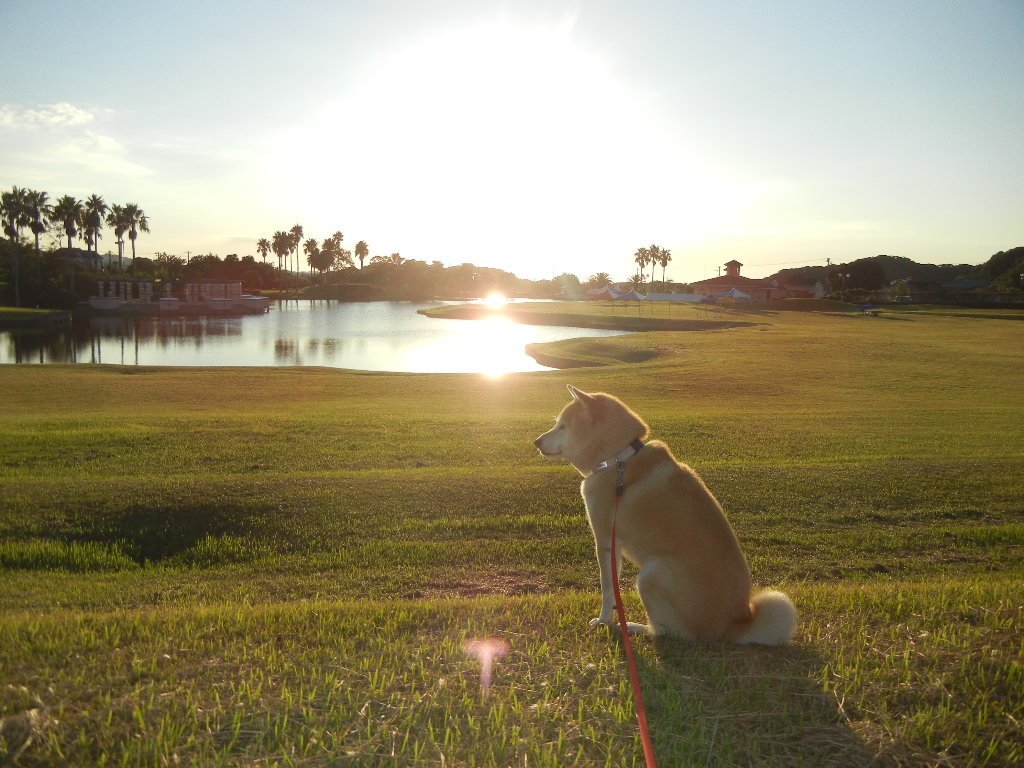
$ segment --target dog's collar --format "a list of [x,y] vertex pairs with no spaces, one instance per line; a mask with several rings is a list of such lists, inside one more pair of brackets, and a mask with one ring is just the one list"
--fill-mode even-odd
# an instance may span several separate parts
[[627,448],[614,456],[596,465],[593,470],[595,474],[627,461],[645,447],[645,443],[641,439],[636,439],[627,446]]

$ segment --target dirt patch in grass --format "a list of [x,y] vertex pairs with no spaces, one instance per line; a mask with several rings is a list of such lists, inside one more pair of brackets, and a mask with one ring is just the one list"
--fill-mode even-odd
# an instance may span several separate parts
[[403,595],[404,598],[413,599],[447,597],[473,597],[485,595],[513,596],[543,593],[551,590],[551,584],[544,576],[533,571],[523,570],[498,569],[454,575],[451,579],[430,580]]

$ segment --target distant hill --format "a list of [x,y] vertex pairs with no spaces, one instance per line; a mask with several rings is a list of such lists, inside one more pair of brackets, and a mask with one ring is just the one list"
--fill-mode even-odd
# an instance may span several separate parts
[[813,283],[819,281],[827,285],[826,267],[822,266],[810,266],[796,268],[784,269],[771,275],[766,279],[771,280],[775,280],[781,285],[793,282],[795,277],[796,282],[807,281]]
[[967,276],[977,265],[965,264],[954,265],[948,264],[939,265],[931,264],[921,264],[905,257],[886,255],[880,255],[873,258],[881,265],[888,282],[905,278],[918,282],[945,282]]
[[972,269],[967,276],[971,278],[986,279],[991,283],[1004,288],[1021,288],[1024,274],[1024,246],[1019,246],[1006,251],[1002,251],[995,254],[985,263]]
[[794,277],[827,283],[827,272],[831,270],[843,270],[853,264],[861,264],[865,262],[874,262],[882,269],[886,283],[905,278],[920,282],[945,282],[969,276],[982,267],[968,264],[950,265],[921,264],[904,257],[888,255],[879,255],[843,264],[836,264],[829,267],[820,266],[804,267],[782,270],[769,277],[784,284]]

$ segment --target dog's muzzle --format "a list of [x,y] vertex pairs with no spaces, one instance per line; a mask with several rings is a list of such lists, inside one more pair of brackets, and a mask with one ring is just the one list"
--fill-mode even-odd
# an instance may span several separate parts
[[542,455],[547,456],[551,456],[555,454],[544,449],[544,441],[545,435],[543,435],[534,440],[534,444]]

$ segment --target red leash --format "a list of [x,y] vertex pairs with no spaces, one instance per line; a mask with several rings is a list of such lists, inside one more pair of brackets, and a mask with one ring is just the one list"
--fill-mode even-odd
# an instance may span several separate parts
[[611,543],[611,571],[616,610],[626,651],[639,728],[646,761],[648,768],[657,768],[657,763],[649,730],[646,711],[639,676],[638,668],[625,616],[624,608],[620,592],[617,568],[616,537],[617,516],[624,489],[624,479],[625,463],[621,461],[617,463],[618,477],[616,488],[616,501]]

